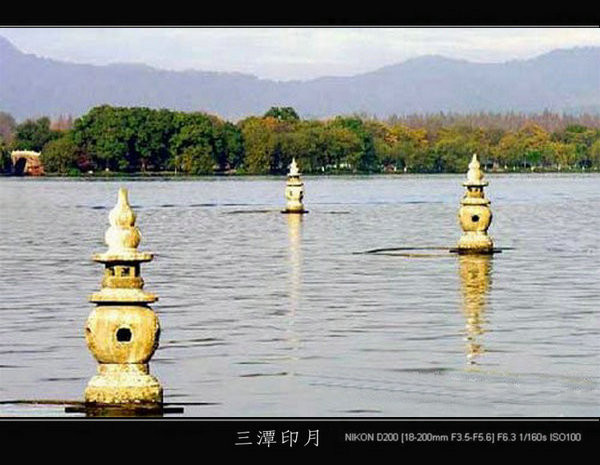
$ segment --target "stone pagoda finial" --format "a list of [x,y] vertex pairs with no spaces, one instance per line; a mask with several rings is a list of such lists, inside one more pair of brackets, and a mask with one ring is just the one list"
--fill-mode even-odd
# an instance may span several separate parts
[[115,254],[119,254],[135,252],[141,240],[141,235],[139,229],[135,227],[136,215],[132,210],[128,200],[128,191],[124,188],[120,188],[118,194],[118,201],[114,208],[110,211],[109,216],[110,226],[105,234],[105,241],[109,248],[107,253]]
[[469,186],[487,186],[488,182],[483,180],[484,175],[481,170],[479,161],[476,153],[474,153],[471,161],[468,166],[467,179],[462,185]]
[[290,169],[288,175],[289,176],[299,176],[300,174],[295,158],[293,158],[291,163],[290,165]]
[[141,241],[142,236],[138,228],[135,226],[136,216],[129,203],[127,189],[119,188],[117,203],[109,213],[109,221],[110,225],[105,234],[105,242],[108,246],[108,250],[105,253],[93,255],[93,260],[104,263],[122,261],[147,262],[152,260],[153,254],[146,252],[138,252],[137,249]]

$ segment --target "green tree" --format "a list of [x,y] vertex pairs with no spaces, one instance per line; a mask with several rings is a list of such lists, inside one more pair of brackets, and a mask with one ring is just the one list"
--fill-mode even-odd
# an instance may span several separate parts
[[338,116],[333,120],[331,124],[333,128],[339,128],[351,131],[357,137],[360,142],[360,146],[358,150],[347,154],[343,163],[347,163],[354,171],[369,172],[378,170],[373,136],[366,128],[362,119],[357,117],[342,117]]
[[229,122],[224,122],[218,119],[213,122],[214,139],[215,157],[220,170],[232,169],[233,168],[237,169],[242,167],[244,159],[244,143],[241,131],[237,126]]
[[212,151],[208,145],[193,145],[185,148],[183,150],[180,154],[175,157],[175,164],[180,170],[188,174],[197,175],[213,174],[214,160]]
[[591,146],[589,152],[589,154],[590,160],[593,166],[600,167],[600,138],[598,138]]
[[488,148],[485,143],[485,139],[483,131],[480,128],[474,129],[468,126],[454,126],[447,128],[441,128],[438,132],[437,139],[433,147],[433,151],[435,155],[434,171],[447,172],[461,172],[466,171],[468,164],[473,153],[478,153],[482,162],[486,163]]
[[40,158],[45,170],[50,173],[66,174],[74,170],[78,170],[79,151],[77,146],[68,134],[60,138],[50,141],[43,147]]
[[145,108],[134,109],[129,121],[132,126],[137,129],[131,136],[129,151],[131,155],[130,160],[130,164],[133,169],[142,171],[153,170],[159,171],[163,170],[167,167],[170,155],[169,147],[169,143],[174,131],[173,124],[173,112],[166,110],[153,110]]
[[127,155],[131,130],[128,128],[123,109],[104,105],[92,109],[85,115],[75,121],[72,136],[75,143],[84,153],[88,154],[95,164],[100,168],[114,171],[128,169]]
[[0,173],[10,173],[12,166],[10,151],[7,145],[4,141],[0,135]]
[[348,128],[340,126],[336,124],[329,124],[324,128],[323,139],[321,165],[326,169],[334,169],[355,168],[356,161],[360,159],[362,147],[362,140],[360,135]]
[[271,157],[275,150],[276,142],[274,133],[269,127],[264,119],[255,117],[249,117],[239,123],[245,146],[245,154],[244,165],[248,173],[255,174],[265,174],[270,172],[271,164]]
[[549,151],[550,157],[553,163],[557,165],[560,169],[574,165],[577,159],[577,149],[576,145],[572,143],[554,142],[549,142]]
[[571,144],[575,147],[576,157],[575,163],[576,163],[583,167],[590,167],[593,163],[591,156],[590,149],[596,138],[596,131],[579,124],[575,124],[567,127],[562,136],[564,143]]
[[390,169],[410,169],[418,171],[427,171],[428,160],[425,154],[428,148],[427,131],[424,129],[414,129],[401,125],[390,126],[379,122],[369,122],[369,128],[373,135],[377,158],[380,164]]
[[533,166],[541,164],[550,164],[554,162],[552,159],[552,147],[549,133],[537,124],[529,123],[516,132],[508,131],[502,138],[494,150],[496,159],[500,160],[500,162],[510,166]]
[[98,167],[105,169],[131,172],[151,170],[164,170],[168,165],[170,157],[170,140],[175,128],[173,123],[174,113],[167,110],[155,110],[141,107],[133,108],[112,107],[105,105],[93,109],[75,122],[72,134],[73,140],[85,155],[91,158]]
[[271,107],[262,117],[272,117],[278,120],[285,121],[297,121],[300,119],[298,115],[295,110],[291,107]]
[[275,135],[277,148],[280,153],[280,172],[286,172],[293,157],[296,158],[304,173],[321,171],[326,164],[327,141],[325,124],[320,121],[302,121],[288,127],[286,131],[277,132]]
[[264,116],[262,120],[265,130],[270,133],[270,141],[272,146],[269,152],[269,173],[283,173],[287,171],[287,166],[294,154],[288,152],[294,148],[290,144],[293,140],[292,134],[296,134],[301,124],[296,118],[278,118],[271,116]]
[[[215,147],[215,135],[213,123],[209,117],[202,113],[193,113],[189,114],[179,112],[175,114],[173,121],[175,129],[169,145],[171,154],[174,160],[175,169],[180,169],[185,172],[192,174],[203,174],[209,171],[208,164],[212,173],[213,166],[217,163]],[[209,163],[209,156],[211,160]]]
[[15,136],[12,144],[13,150],[30,150],[40,152],[45,144],[50,141],[59,137],[60,133],[50,129],[50,119],[46,117],[43,117],[36,120],[28,120],[16,126],[15,131]]
[[396,126],[393,131],[396,140],[397,150],[399,160],[403,163],[406,170],[413,170],[418,167],[427,165],[426,154],[429,153],[429,142],[427,129],[421,128],[417,129],[401,126]]

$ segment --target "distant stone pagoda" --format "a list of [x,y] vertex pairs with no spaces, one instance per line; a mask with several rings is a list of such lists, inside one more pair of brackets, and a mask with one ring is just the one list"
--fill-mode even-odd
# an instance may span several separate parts
[[304,209],[303,201],[304,193],[304,184],[301,179],[301,174],[299,171],[295,158],[292,159],[292,160],[287,178],[285,193],[286,203],[286,208],[281,213],[299,214],[308,213],[308,211]]

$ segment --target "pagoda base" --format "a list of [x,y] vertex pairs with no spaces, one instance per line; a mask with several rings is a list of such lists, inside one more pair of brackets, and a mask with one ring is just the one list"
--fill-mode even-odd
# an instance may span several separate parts
[[282,210],[281,213],[286,214],[305,214],[310,212],[308,210],[300,209],[302,210],[290,209],[284,209],[286,210]]
[[477,231],[478,232],[470,232],[470,231],[461,236],[458,246],[455,251],[460,254],[490,254],[494,253],[494,247],[492,239],[485,233]]
[[85,403],[104,404],[162,403],[163,399],[162,387],[157,379],[149,373],[148,364],[100,364],[98,368],[98,374],[91,379],[85,390]]

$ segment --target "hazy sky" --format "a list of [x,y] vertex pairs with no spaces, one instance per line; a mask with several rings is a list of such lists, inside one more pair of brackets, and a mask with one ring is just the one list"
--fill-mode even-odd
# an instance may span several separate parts
[[600,46],[600,28],[374,28],[370,27],[354,28],[345,27],[333,28],[258,28],[237,27],[233,28],[0,28],[0,34],[8,39],[22,51],[59,60],[95,64],[122,62],[145,63],[154,67],[173,70],[236,71],[255,75],[261,78],[284,80],[359,74],[422,55],[433,54],[479,62],[495,62],[530,58],[557,48],[569,48],[579,46]]

